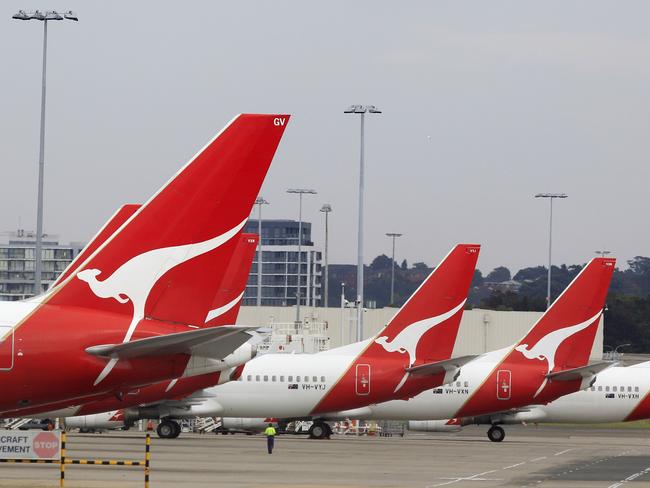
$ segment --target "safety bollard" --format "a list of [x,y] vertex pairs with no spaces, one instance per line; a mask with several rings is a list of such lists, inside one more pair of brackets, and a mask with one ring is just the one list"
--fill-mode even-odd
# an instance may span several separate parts
[[63,488],[65,484],[65,472],[66,450],[66,432],[62,430],[61,435],[61,447],[60,470],[60,488]]
[[145,488],[149,488],[150,463],[150,451],[151,437],[149,433],[146,434],[145,451]]

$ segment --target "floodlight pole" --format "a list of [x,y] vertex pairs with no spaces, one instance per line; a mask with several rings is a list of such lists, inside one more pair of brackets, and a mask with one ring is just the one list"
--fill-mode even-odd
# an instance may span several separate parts
[[341,319],[340,341],[340,345],[343,346],[344,344],[344,335],[345,313],[345,283],[341,281],[341,295],[340,299]]
[[323,204],[322,208],[319,210],[325,214],[325,241],[324,256],[325,266],[324,293],[324,307],[328,307],[328,249],[328,215],[332,210],[331,204]]
[[258,205],[258,248],[257,271],[257,296],[256,303],[257,307],[261,307],[262,289],[262,243],[262,205],[270,203],[263,198],[264,197],[259,197],[255,200],[255,204]]
[[[303,194],[316,194],[316,190],[306,189],[288,189],[287,193],[299,194],[299,217],[298,240],[298,267],[297,280],[296,303],[296,325],[300,324],[300,312],[301,290],[301,260],[302,238],[302,200]],[[310,286],[308,282],[306,286]]]
[[49,20],[69,20],[78,21],[77,16],[70,11],[65,12],[63,16],[54,11],[38,11],[28,13],[22,10],[12,17],[18,20],[38,20],[43,21],[44,30],[43,35],[42,79],[40,133],[38,175],[37,214],[36,232],[34,279],[34,295],[40,295],[42,292],[42,253],[43,219],[44,179],[45,123],[46,87],[47,43],[47,29]]
[[394,285],[395,263],[395,244],[396,238],[400,237],[404,234],[398,233],[386,233],[386,237],[387,236],[392,238],[392,248],[391,271],[391,279],[390,302],[390,306],[394,305]]
[[35,245],[35,268],[34,291],[35,296],[40,295],[42,290],[42,245],[43,223],[44,175],[45,123],[46,82],[47,41],[47,28],[48,22],[46,18],[43,22],[44,27],[43,44],[42,77],[42,91],[41,110],[40,133],[39,158],[37,210],[36,244]]
[[548,198],[550,201],[549,233],[549,261],[547,279],[547,295],[546,299],[547,303],[547,310],[551,305],[551,277],[552,255],[552,234],[553,212],[553,200],[557,198],[563,199],[568,197],[568,195],[561,193],[540,193],[535,195],[535,198]]
[[382,112],[373,105],[351,105],[344,113],[360,114],[360,156],[359,191],[358,214],[358,248],[357,271],[357,341],[363,341],[363,336],[364,280],[363,243],[364,191],[365,178],[364,163],[364,135],[365,113],[380,113]]

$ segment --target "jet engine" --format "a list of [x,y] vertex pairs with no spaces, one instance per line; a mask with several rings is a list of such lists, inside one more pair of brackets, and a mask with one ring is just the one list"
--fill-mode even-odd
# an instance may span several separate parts
[[266,418],[242,418],[224,417],[222,420],[222,427],[227,430],[254,432],[261,432],[265,430],[269,422]]
[[432,432],[457,432],[462,429],[462,425],[454,420],[429,420],[425,421],[408,421],[408,429],[413,431]]
[[122,411],[118,410],[119,411],[114,411],[97,414],[81,416],[69,417],[65,418],[65,424],[67,428],[77,428],[81,431],[102,430],[115,429],[124,428],[126,424],[124,415]]

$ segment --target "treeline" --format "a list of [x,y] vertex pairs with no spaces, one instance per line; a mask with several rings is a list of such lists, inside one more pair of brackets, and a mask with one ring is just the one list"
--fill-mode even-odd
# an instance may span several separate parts
[[[628,268],[624,270],[616,269],[610,287],[605,314],[604,343],[611,346],[627,343],[633,344],[625,351],[650,353],[650,258],[638,256],[628,262]],[[547,268],[542,266],[521,269],[513,276],[507,267],[498,267],[484,276],[478,269],[475,273],[468,300],[468,308],[483,308],[497,310],[528,311],[542,311],[546,308]],[[364,271],[366,305],[379,307],[392,306],[401,306],[433,269],[421,262],[413,263],[410,267],[406,261],[395,266],[394,303],[390,302],[391,258],[381,254]],[[352,301],[356,296],[356,265],[330,265],[329,288],[329,306],[340,306],[341,283],[345,284],[345,298]],[[584,265],[552,266],[551,297],[557,297],[580,271]]]

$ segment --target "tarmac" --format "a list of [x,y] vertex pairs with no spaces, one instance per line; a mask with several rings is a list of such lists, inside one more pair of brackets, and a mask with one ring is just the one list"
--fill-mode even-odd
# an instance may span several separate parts
[[[331,440],[317,441],[290,435],[278,436],[274,453],[268,456],[264,436],[197,434],[183,434],[176,440],[152,439],[151,487],[306,487],[310,488],[413,487],[422,488],[445,487],[459,488],[464,487],[625,488],[650,487],[650,430],[618,430],[506,426],[507,437],[501,444],[487,441],[484,426],[465,428],[461,433],[409,434],[404,437],[373,437],[333,436]],[[136,460],[144,458],[144,434],[129,431],[86,435],[68,434],[68,457]],[[67,465],[65,487],[144,487],[144,471],[140,467]],[[37,488],[58,486],[58,465],[16,465],[2,464],[0,468],[0,487],[22,487]]]

